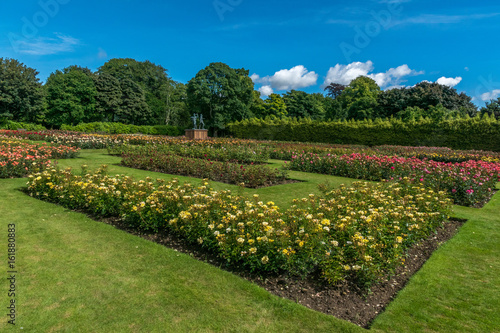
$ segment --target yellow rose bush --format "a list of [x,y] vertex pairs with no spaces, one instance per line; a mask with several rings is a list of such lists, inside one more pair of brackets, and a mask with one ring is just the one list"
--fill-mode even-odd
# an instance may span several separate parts
[[138,229],[172,233],[219,256],[235,267],[242,267],[255,273],[285,273],[304,276],[318,274],[332,285],[348,280],[365,287],[381,279],[404,262],[405,251],[419,240],[428,236],[446,221],[451,208],[451,201],[444,192],[436,192],[403,178],[399,183],[391,182],[375,184],[360,181],[334,190],[322,185],[322,194],[295,200],[290,208],[282,210],[271,201],[263,202],[257,194],[250,198],[227,191],[214,191],[205,179],[200,185],[149,179],[136,181],[125,175],[108,176],[105,167],[91,173],[84,168],[81,175],[75,175],[69,170],[50,169],[30,176],[27,184],[30,195],[75,209],[84,209],[96,215],[120,217],[130,225]]

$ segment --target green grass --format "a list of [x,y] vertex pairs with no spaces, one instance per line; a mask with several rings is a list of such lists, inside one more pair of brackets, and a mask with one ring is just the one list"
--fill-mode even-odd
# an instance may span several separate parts
[[[23,328],[27,332],[301,332],[360,332],[364,330],[352,324],[308,309],[287,300],[281,299],[254,285],[225,271],[127,233],[58,206],[31,198],[18,190],[25,185],[26,179],[0,180],[0,238],[6,249],[7,245],[7,224],[15,222],[17,233],[17,324],[15,328],[7,324],[5,314],[0,322],[0,331]],[[500,193],[489,204],[480,210],[455,206],[455,216],[470,219],[454,238],[442,246],[410,281],[373,325],[372,331],[413,332],[425,331],[492,332],[500,327],[499,308],[499,261]],[[282,206],[289,204],[290,199],[317,192],[317,185],[328,179],[331,184],[350,183],[350,179],[294,172],[289,176],[306,182],[283,185],[256,190],[244,189],[247,194],[259,193],[263,200],[271,200]],[[107,163],[111,173],[126,173],[142,180],[147,176],[167,179],[175,177],[118,166],[119,158],[106,155],[104,150],[83,151],[80,159],[59,161],[60,166],[78,169],[82,163],[94,168]],[[4,310],[7,305],[7,280],[2,277],[0,284],[0,305]],[[213,183],[216,189],[228,188],[239,191],[237,186]],[[3,271],[7,272],[5,256],[2,262]],[[274,167],[282,162],[272,160]],[[186,177],[176,177],[182,180],[194,180]]]

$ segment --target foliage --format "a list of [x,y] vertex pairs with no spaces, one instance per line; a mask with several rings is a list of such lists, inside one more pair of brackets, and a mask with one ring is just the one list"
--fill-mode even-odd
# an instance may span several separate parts
[[394,145],[444,147],[463,150],[471,149],[495,151],[500,151],[500,122],[487,116],[468,118],[446,119],[439,121],[434,121],[430,119],[423,119],[407,122],[396,119],[391,119],[370,121],[313,121],[306,119],[297,120],[288,118],[284,119],[265,120],[261,119],[251,119],[233,123],[228,125],[228,129],[235,137],[249,139],[312,142],[321,142],[335,144],[382,145]]
[[205,159],[184,157],[176,155],[153,151],[148,153],[141,151],[140,153],[134,152],[126,152],[122,154],[122,159],[121,164],[125,166],[146,170],[199,178],[205,178],[216,181],[232,184],[240,184],[247,187],[254,188],[262,186],[269,186],[281,183],[287,179],[287,172],[283,170],[279,170],[262,165],[243,165],[235,163],[212,161],[209,159]]
[[13,178],[24,177],[30,173],[39,171],[51,166],[51,159],[66,158],[73,158],[77,156],[79,150],[72,147],[62,146],[50,146],[46,144],[31,144],[10,138],[2,138],[0,135],[0,178]]
[[119,81],[113,76],[105,72],[97,74],[95,77],[96,97],[96,112],[100,117],[100,121],[113,122],[117,120],[120,113],[122,100],[122,92]]
[[294,205],[282,212],[273,202],[262,203],[257,195],[250,199],[233,194],[229,191],[213,191],[205,180],[200,186],[189,184],[180,185],[176,180],[165,183],[159,180],[155,183],[148,179],[135,182],[125,175],[107,176],[104,168],[92,174],[83,170],[82,176],[73,175],[69,170],[62,171],[54,169],[30,176],[27,189],[31,195],[41,199],[57,202],[65,207],[85,209],[95,214],[106,216],[122,216],[131,226],[146,230],[164,230],[172,232],[220,256],[234,265],[240,265],[251,271],[262,272],[276,272],[287,271],[292,274],[310,275],[318,271],[329,283],[336,284],[346,280],[355,281],[361,286],[366,286],[383,278],[403,262],[405,250],[419,240],[426,237],[446,220],[451,206],[443,191],[438,193],[410,183],[404,180],[400,183],[380,184],[357,183],[350,187],[343,186],[336,191],[324,186],[324,196],[311,195],[307,198],[294,200]]
[[493,116],[498,120],[500,120],[500,98],[499,96],[496,100],[492,99],[488,102],[486,102],[486,105],[480,110],[482,114],[487,114],[491,116]]
[[352,81],[342,92],[338,99],[342,106],[342,108],[347,110],[348,119],[359,119],[357,120],[377,118],[377,110],[378,104],[377,99],[380,92],[380,88],[373,79],[364,76],[360,76]]
[[306,118],[319,119],[323,119],[326,112],[325,108],[327,100],[323,95],[319,93],[313,94],[309,94],[302,91],[292,90],[283,94],[283,100],[286,106],[286,110],[289,117]]
[[265,113],[263,114],[266,116],[274,116],[279,118],[286,117],[288,112],[287,113],[287,108],[283,98],[278,94],[270,94],[266,100],[264,102]]
[[348,115],[348,110],[344,108],[341,102],[336,98],[337,99],[329,100],[327,99],[326,107],[325,120],[343,120],[347,119]]
[[126,124],[145,125],[149,123],[152,116],[152,112],[146,101],[145,93],[139,85],[130,79],[123,79],[120,83],[122,94],[122,99],[119,112],[116,116],[117,120]]
[[41,118],[43,110],[43,104],[44,96],[41,83],[37,77],[39,73],[34,69],[27,66],[15,59],[0,58],[0,119],[2,115],[15,121],[22,122],[37,122]]
[[93,133],[122,134],[132,134],[139,133],[153,135],[158,135],[177,136],[184,135],[183,129],[178,127],[165,125],[158,125],[152,126],[142,125],[142,126],[126,124],[115,122],[96,122],[92,123],[81,123],[75,126],[65,125],[61,126],[61,130],[78,132]]
[[230,146],[218,146],[203,143],[199,144],[196,140],[191,143],[179,142],[172,141],[166,144],[149,144],[138,146],[122,145],[118,145],[108,148],[108,152],[115,155],[134,154],[151,156],[150,155],[162,154],[184,156],[184,157],[205,159],[209,161],[227,162],[243,164],[264,164],[269,159],[269,154],[263,149],[246,145]]
[[[176,117],[185,110],[185,91],[183,84],[173,81],[168,75],[168,71],[160,65],[155,64],[149,61],[139,61],[129,58],[115,58],[108,61],[102,66],[98,70],[99,75],[104,74],[114,77],[120,84],[125,101],[122,102],[122,116],[110,119],[110,121],[119,121],[128,123],[154,125],[165,125],[172,124],[173,121],[180,121]],[[130,117],[133,108],[132,104],[139,108],[136,116]],[[134,119],[126,121],[123,119]],[[173,124],[180,124],[177,122],[173,122]],[[144,119],[139,121],[135,119]],[[123,114],[127,115],[125,118]]]
[[95,112],[96,108],[96,100],[97,92],[94,81],[93,74],[89,69],[76,66],[70,66],[61,71],[57,70],[49,76],[46,83],[47,95],[47,111],[45,117],[45,122],[49,125],[59,128],[62,124],[68,124],[75,125],[81,122],[88,122],[99,119]]
[[39,124],[27,123],[11,121],[7,120],[2,124],[0,124],[0,129],[17,130],[38,131],[47,130],[44,126]]
[[327,96],[331,97],[331,98],[335,99],[341,95],[346,86],[338,83],[333,83],[333,82],[324,88],[324,91],[327,91]]
[[[453,88],[436,83],[426,82],[421,82],[412,87],[395,88],[381,92],[378,97],[379,110],[378,113],[381,117],[390,117],[409,108],[418,108],[432,113],[432,108],[441,105],[444,109],[454,111],[462,115],[476,116],[477,110],[476,106],[471,102],[471,98],[464,93],[459,93]],[[435,117],[431,113],[430,117]]]
[[249,71],[244,69],[234,69],[223,63],[213,63],[198,72],[195,77],[190,80],[187,87],[187,96],[188,104],[193,113],[202,114],[208,127],[214,132],[214,136],[217,136],[217,132],[224,129],[227,123],[248,118],[250,114],[250,105],[254,98],[253,91],[253,83],[248,75]]
[[[98,134],[88,134],[77,132],[53,130],[35,131],[0,130],[0,134],[8,137],[38,141],[46,141],[50,143],[62,144],[83,149],[101,149],[124,144],[143,145],[153,143],[159,144],[171,142],[175,138],[164,136],[157,136],[138,134],[116,134],[112,135]],[[125,132],[132,131],[136,132],[142,129],[156,131],[165,131],[170,129],[163,126],[143,127],[132,125],[118,124],[113,125],[109,131]],[[91,129],[106,129],[107,123],[96,123],[94,128],[94,124],[89,125]],[[87,125],[83,125],[83,130],[87,129]],[[185,138],[182,142],[186,142]]]
[[426,159],[441,162],[449,162],[456,163],[470,161],[500,162],[500,153],[498,152],[471,150],[455,150],[445,147],[420,147],[394,146],[387,145],[383,146],[376,146],[369,150],[363,150],[372,154],[372,153],[380,156],[387,155],[391,156],[414,157],[420,159]]
[[379,156],[360,153],[354,153],[350,155],[333,155],[329,154],[325,156],[310,153],[293,156],[291,162],[287,164],[287,169],[360,179],[376,181],[385,180],[399,180],[406,177],[416,184],[420,183],[436,191],[446,191],[456,204],[470,206],[482,203],[488,200],[497,181],[500,181],[500,163],[479,161],[470,161],[458,163],[446,163],[414,158]]
[[261,95],[259,91],[254,90],[252,93],[252,101],[250,105],[250,114],[252,117],[263,118],[266,116],[266,106],[263,99],[262,100]]

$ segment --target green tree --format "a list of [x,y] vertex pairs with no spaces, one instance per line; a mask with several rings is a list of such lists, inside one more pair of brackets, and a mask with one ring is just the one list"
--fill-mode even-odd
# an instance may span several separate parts
[[15,59],[0,58],[0,117],[9,118],[16,121],[29,122],[39,122],[43,111],[44,93],[42,85],[37,77],[39,73],[34,69],[27,66]]
[[352,81],[343,91],[341,95],[338,97],[343,109],[347,110],[348,118],[351,119],[373,119],[378,117],[377,109],[378,105],[377,99],[380,92],[380,88],[374,80],[364,76],[360,76]]
[[45,118],[45,122],[51,126],[59,127],[63,124],[75,125],[81,122],[90,122],[100,120],[100,116],[95,113],[97,91],[95,85],[93,74],[88,68],[84,68],[77,66],[69,66],[62,71],[57,70],[49,76],[46,83],[47,95],[47,110]]
[[189,121],[189,113],[186,102],[187,98],[187,88],[185,84],[177,82],[175,81],[173,85],[169,84],[162,87],[159,95],[162,100],[165,101],[164,112],[164,118],[159,122],[166,125],[183,126],[187,126]]
[[471,116],[475,116],[477,112],[477,107],[471,102],[471,98],[463,92],[459,94],[456,89],[436,83],[425,82],[421,82],[414,86],[415,87],[408,88],[408,106],[419,107],[426,110],[432,106],[437,107],[440,103],[445,109],[454,110],[460,110],[461,113],[465,113]]
[[262,100],[261,95],[259,91],[254,90],[252,93],[252,102],[250,106],[250,117],[263,118],[266,116],[266,106],[263,99]]
[[395,116],[398,118],[406,121],[415,120],[425,116],[425,110],[422,109],[418,107],[407,107],[407,108],[396,113]]
[[309,94],[303,91],[292,90],[283,94],[283,99],[286,105],[286,109],[289,117],[319,119],[323,119],[325,115],[328,102],[326,98],[322,94],[318,93],[313,94]]
[[327,96],[331,98],[335,99],[339,96],[340,96],[343,91],[346,87],[347,86],[337,83],[333,83],[333,82],[324,88],[324,91],[327,91]]
[[408,108],[419,107],[415,105],[410,105],[410,89],[405,87],[400,88],[396,88],[380,92],[377,99],[378,105],[378,115],[382,118],[390,117],[404,111]]
[[500,98],[499,96],[496,100],[492,98],[488,103],[487,101],[485,107],[482,107],[480,111],[481,111],[482,114],[486,114],[493,115],[497,120],[500,119]]
[[218,132],[224,129],[227,123],[248,118],[250,115],[250,107],[253,100],[253,94],[254,88],[253,83],[248,75],[250,71],[243,69],[234,69],[223,63],[212,63],[197,73],[188,83],[187,92],[188,105],[193,112],[202,114],[205,120],[205,124],[213,130],[214,136],[217,136]]
[[122,101],[122,93],[119,81],[113,76],[107,73],[102,73],[95,76],[95,84],[97,93],[96,98],[96,114],[100,116],[101,121],[112,122],[117,121]]
[[283,99],[279,94],[274,94],[269,95],[267,99],[264,101],[265,109],[265,116],[269,115],[273,115],[278,118],[282,118],[287,116],[287,110],[286,105]]
[[342,120],[347,119],[347,110],[343,108],[342,103],[337,99],[328,98],[328,96],[325,100],[325,114],[324,119],[331,120]]
[[177,83],[172,80],[168,75],[168,71],[160,65],[155,64],[147,60],[142,62],[129,58],[116,58],[110,60],[98,69],[98,74],[106,73],[116,78],[120,83],[125,80],[128,79],[139,85],[144,92],[146,102],[151,113],[147,121],[148,124],[167,124],[164,122],[170,120],[165,116],[172,111],[172,105],[178,102],[186,102],[182,100],[171,99],[179,95],[171,93],[176,89]]
[[130,79],[127,78],[120,81],[121,93],[122,91],[121,103],[117,117],[117,121],[127,124],[140,125],[148,125],[153,115],[146,101],[145,93],[139,84]]

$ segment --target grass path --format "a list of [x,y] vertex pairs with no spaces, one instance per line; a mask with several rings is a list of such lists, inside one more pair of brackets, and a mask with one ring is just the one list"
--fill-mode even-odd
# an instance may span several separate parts
[[[16,223],[17,266],[16,297],[17,310],[16,327],[6,324],[6,316],[2,313],[0,332],[18,330],[22,326],[25,332],[360,332],[364,330],[352,324],[308,309],[287,300],[281,299],[246,281],[188,256],[147,241],[58,206],[31,198],[17,190],[25,184],[26,179],[9,179],[0,181],[0,244],[7,248],[7,224]],[[371,331],[412,332],[493,332],[499,328],[500,289],[500,192],[482,209],[455,207],[455,216],[470,219],[454,238],[442,246],[410,281],[384,313],[376,319]],[[264,200],[272,200],[279,204],[288,203],[290,198],[305,196],[327,179],[333,184],[347,183],[353,180],[292,172],[291,177],[309,181],[256,190],[244,190],[251,194],[258,192]],[[92,168],[104,164],[110,165],[110,173],[126,173],[142,179],[152,173],[116,166],[120,158],[107,156],[101,151],[84,151],[80,159],[60,161],[60,165],[78,168],[83,163]],[[2,277],[0,284],[0,305],[6,314],[8,281]],[[239,187],[213,183],[215,188],[233,188],[237,192]],[[0,266],[6,277],[7,263],[4,255]],[[168,175],[156,174],[152,178],[173,178]]]

